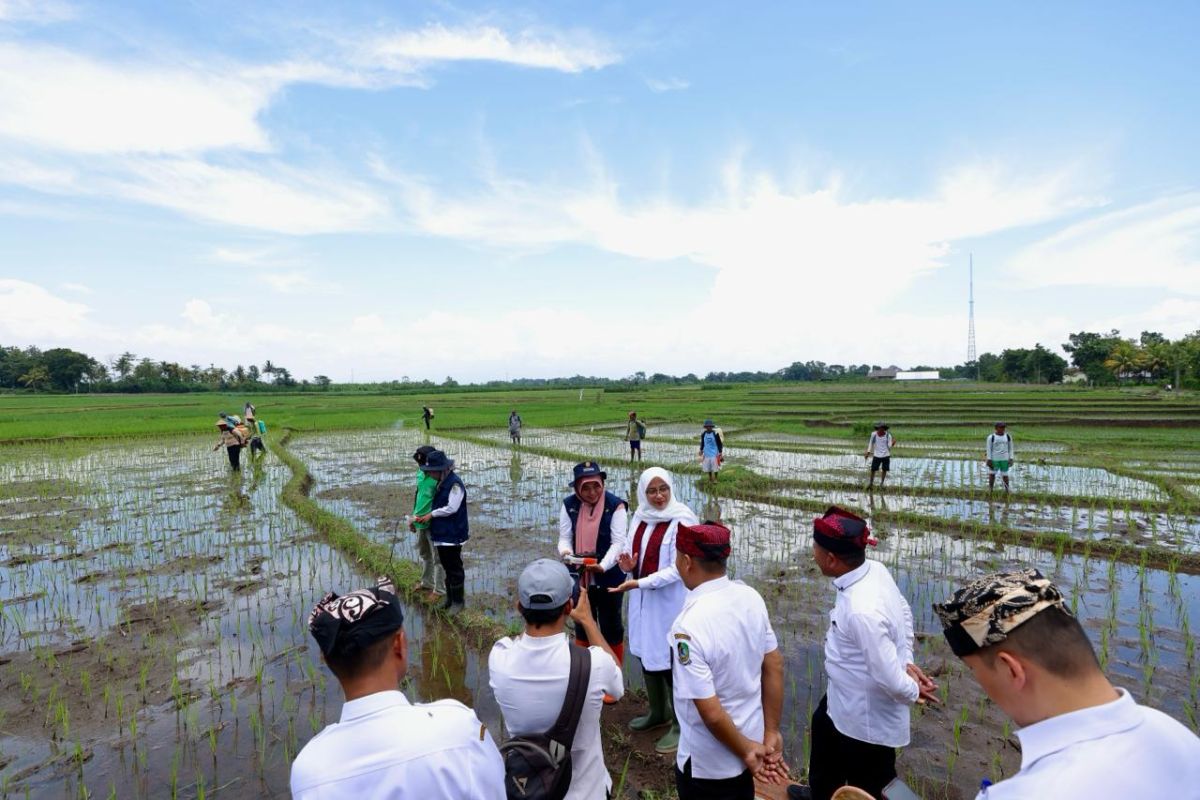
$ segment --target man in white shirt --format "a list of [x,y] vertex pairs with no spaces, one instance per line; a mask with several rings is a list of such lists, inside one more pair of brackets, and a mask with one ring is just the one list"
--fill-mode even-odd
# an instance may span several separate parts
[[913,662],[913,620],[910,607],[883,564],[865,558],[865,547],[875,543],[864,519],[834,506],[814,522],[813,545],[814,560],[823,574],[832,579],[837,595],[825,644],[826,693],[812,716],[809,777],[813,799],[828,800],[837,789],[848,784],[878,796],[895,775],[895,749],[910,743],[910,705],[936,699],[936,686]]
[[993,491],[997,472],[1001,473],[1005,492],[1008,493],[1010,489],[1009,469],[1014,460],[1014,453],[1011,435],[1006,432],[1006,422],[996,422],[994,428],[994,432],[987,437],[986,444],[986,462],[989,472],[989,492]]
[[586,698],[571,747],[572,779],[566,800],[605,800],[613,782],[604,764],[600,726],[600,717],[605,693],[619,699],[624,693],[623,676],[592,615],[586,591],[580,594],[577,606],[572,601],[574,581],[565,565],[550,559],[539,559],[525,568],[518,581],[518,611],[526,622],[524,635],[502,638],[495,643],[489,658],[489,680],[510,735],[543,734],[553,726],[564,703],[570,670],[570,642],[565,633],[565,622],[568,616],[587,630],[591,653],[591,669]]
[[689,593],[667,639],[673,652],[673,697],[681,731],[676,758],[676,784],[680,800],[754,800],[754,776],[769,783],[786,784],[788,768],[782,759],[781,717],[783,696],[783,663],[763,600],[755,590],[726,576],[726,562],[730,552],[730,530],[719,524],[709,523],[694,526],[678,525],[675,564]]
[[504,767],[492,738],[471,709],[452,699],[413,706],[397,688],[408,667],[408,648],[400,603],[390,582],[383,578],[377,586],[340,596],[330,593],[315,606],[309,617],[309,628],[322,653],[323,660],[338,679],[346,698],[339,722],[330,724],[303,747],[291,767],[290,788],[294,800],[430,800],[505,800]]
[[1090,642],[1076,618],[1067,611],[1060,591],[1035,569],[981,576],[960,589],[945,603],[934,605],[951,649],[962,659],[991,699],[1020,726],[1017,735],[1021,743],[1021,767],[1017,774],[992,786],[986,780],[978,800],[1014,800],[1018,798],[1053,798],[1057,800],[1094,800],[1098,798],[1179,798],[1200,796],[1200,739],[1180,723],[1158,711],[1137,704],[1126,690],[1113,687],[1101,670]]
[[880,486],[882,490],[890,469],[891,450],[895,443],[895,438],[890,434],[888,425],[879,421],[875,426],[874,432],[870,435],[867,448],[864,455],[871,460],[870,477],[867,489],[872,491],[876,473],[880,472]]

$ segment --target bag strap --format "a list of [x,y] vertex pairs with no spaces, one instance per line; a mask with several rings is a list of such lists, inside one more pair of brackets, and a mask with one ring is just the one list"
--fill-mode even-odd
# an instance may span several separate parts
[[[570,673],[563,705],[559,715],[552,728],[546,733],[547,737],[564,748],[563,752],[569,752],[586,698],[591,669],[591,652],[589,648],[568,643],[570,654]],[[559,754],[554,753],[556,761],[561,760]]]

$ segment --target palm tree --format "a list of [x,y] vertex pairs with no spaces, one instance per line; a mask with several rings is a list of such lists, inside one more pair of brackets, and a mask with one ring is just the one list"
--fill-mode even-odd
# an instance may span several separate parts
[[133,370],[136,359],[136,355],[131,352],[127,351],[114,360],[112,364],[113,368],[122,379],[126,378]]
[[1140,363],[1140,352],[1131,342],[1121,340],[1114,348],[1110,354],[1109,358],[1104,361],[1104,367],[1112,372],[1118,381],[1139,371]]
[[261,371],[264,375],[273,376],[278,372],[278,368],[268,359],[264,364]]

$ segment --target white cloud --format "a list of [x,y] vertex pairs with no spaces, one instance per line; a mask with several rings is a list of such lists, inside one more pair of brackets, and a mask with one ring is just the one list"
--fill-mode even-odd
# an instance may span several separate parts
[[47,341],[61,342],[63,338],[77,335],[83,332],[86,326],[89,309],[86,305],[62,299],[38,285],[19,280],[0,278],[0,339],[6,344],[37,344],[41,346]]
[[256,119],[280,84],[240,77],[234,69],[185,67],[153,62],[108,62],[58,48],[9,42],[0,44],[0,135],[42,147],[78,153],[168,153],[195,152],[218,148],[263,151],[269,148],[268,137]]
[[91,294],[93,290],[85,284],[73,282],[66,282],[60,285],[66,290],[82,294]]
[[649,78],[645,79],[645,84],[652,92],[661,93],[684,90],[690,88],[690,83],[686,80],[674,77],[670,77],[663,79]]
[[1018,277],[1033,286],[1054,286],[1153,287],[1200,295],[1200,193],[1186,193],[1103,214],[1075,224],[1030,246],[1016,255],[1009,266]]
[[588,34],[556,32],[539,33],[527,30],[513,35],[493,26],[449,28],[439,25],[433,25],[418,31],[406,31],[379,38],[368,44],[364,50],[368,58],[393,69],[410,70],[423,63],[457,61],[488,61],[574,73],[586,70],[597,70],[617,62],[620,55]]

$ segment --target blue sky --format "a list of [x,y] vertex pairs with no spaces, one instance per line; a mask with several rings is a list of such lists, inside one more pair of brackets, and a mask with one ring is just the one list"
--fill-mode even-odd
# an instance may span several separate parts
[[282,363],[300,377],[478,379],[511,376],[772,369],[797,361],[958,364],[966,353],[966,259],[974,253],[979,350],[1059,343],[1078,329],[1158,330],[1177,336],[1200,327],[1200,61],[1194,40],[1200,9],[1195,3],[909,4],[538,3],[518,5],[428,4],[113,3],[0,0],[0,345],[73,346],[105,359],[124,351],[187,363]]

